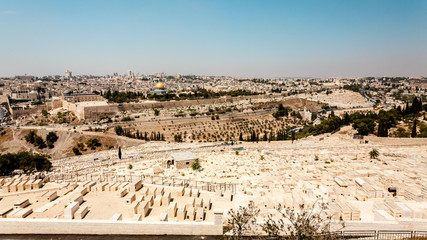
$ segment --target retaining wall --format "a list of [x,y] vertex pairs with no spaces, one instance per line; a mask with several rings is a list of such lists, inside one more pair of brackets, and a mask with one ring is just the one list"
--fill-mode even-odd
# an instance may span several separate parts
[[157,222],[153,223],[141,222],[113,221],[91,220],[60,220],[38,219],[0,219],[0,233],[5,234],[77,234],[116,235],[222,235],[222,224],[206,223],[169,222]]

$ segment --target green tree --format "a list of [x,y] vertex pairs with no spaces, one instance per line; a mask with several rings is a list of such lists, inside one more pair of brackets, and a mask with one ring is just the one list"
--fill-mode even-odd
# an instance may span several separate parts
[[191,167],[194,171],[202,169],[201,168],[201,166],[198,159],[195,159],[191,166]]
[[86,143],[87,147],[92,149],[92,150],[96,148],[97,147],[101,146],[101,144],[99,140],[100,139],[95,138],[91,138],[89,139],[88,139]]
[[0,175],[10,175],[14,170],[18,169],[23,170],[26,174],[34,171],[48,171],[51,169],[52,165],[47,156],[39,154],[34,154],[30,152],[20,152],[17,153],[0,154]]
[[[261,210],[255,208],[255,205],[253,201],[250,201],[248,206],[240,206],[238,210],[230,209],[228,213],[229,217],[226,222],[228,226],[225,232],[231,234],[230,238],[238,240],[243,239],[244,236],[253,234],[255,230],[256,224],[256,218]],[[226,237],[228,235],[223,235]]]
[[411,134],[404,129],[405,128],[399,127],[393,134],[394,137],[404,138],[408,138],[410,135]]
[[175,142],[182,142],[183,141],[182,136],[181,134],[178,134],[174,135],[174,138]]
[[417,119],[414,119],[413,124],[411,136],[413,138],[415,138],[417,134]]
[[388,130],[386,125],[381,119],[378,124],[377,136],[380,137],[388,137]]
[[36,146],[40,149],[42,149],[46,147],[46,144],[42,137],[41,137],[37,135],[34,138],[34,146]]
[[78,147],[73,147],[72,150],[75,155],[81,155],[82,154],[79,149]]
[[117,135],[121,136],[122,134],[123,136],[124,131],[122,127],[120,126],[116,126],[114,129]]
[[[314,206],[308,208],[302,203],[299,210],[290,208],[282,209],[279,205],[278,210],[281,215],[281,218],[277,219],[270,214],[264,224],[261,225],[263,231],[271,238],[279,239],[302,240],[328,240],[341,239],[332,230],[332,217],[322,210],[326,208],[323,203],[319,211],[313,211]],[[343,228],[344,226],[344,221],[340,221]],[[285,235],[287,237],[281,237]]]
[[42,110],[42,114],[45,118],[46,117],[50,114],[45,110]]
[[35,136],[37,136],[35,132],[36,131],[31,131],[25,136],[25,140],[30,143],[33,144],[35,143]]
[[47,145],[49,148],[53,148],[54,147],[54,143],[58,140],[58,135],[57,137],[56,133],[52,132],[49,132],[46,137],[46,141]]
[[369,133],[373,133],[375,126],[375,120],[371,118],[363,118],[361,119],[356,119],[353,124],[353,128],[358,131],[359,134],[362,135],[368,135]]
[[76,147],[79,149],[77,150],[84,151],[85,151],[85,147],[84,144],[79,142],[79,143],[76,144]]

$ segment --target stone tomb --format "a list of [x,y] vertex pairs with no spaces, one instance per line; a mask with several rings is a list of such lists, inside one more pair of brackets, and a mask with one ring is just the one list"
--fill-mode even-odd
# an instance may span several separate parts
[[73,202],[71,203],[65,208],[64,213],[64,219],[71,220],[75,217],[74,216],[75,212],[79,209],[79,203],[77,202]]
[[170,202],[170,203],[168,207],[168,216],[172,218],[174,218],[176,216],[177,212],[177,203],[175,202]]

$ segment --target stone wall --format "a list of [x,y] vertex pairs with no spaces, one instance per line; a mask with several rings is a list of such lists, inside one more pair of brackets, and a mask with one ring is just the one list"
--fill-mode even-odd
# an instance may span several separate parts
[[256,95],[252,96],[227,97],[223,97],[212,99],[191,100],[177,101],[157,102],[135,103],[111,104],[103,106],[84,106],[84,114],[75,114],[79,119],[92,120],[97,120],[102,117],[108,116],[112,116],[122,111],[136,111],[145,109],[160,108],[189,107],[188,106],[196,105],[213,104],[223,103],[253,99],[261,99],[270,98],[270,96],[262,95]]
[[269,98],[272,96],[262,95],[232,97],[226,96],[218,98],[212,99],[190,100],[178,101],[156,102],[134,103],[113,104],[92,106],[82,106],[75,103],[86,100],[91,101],[97,101],[104,100],[101,96],[95,95],[93,96],[80,96],[72,101],[68,101],[63,97],[55,99],[43,106],[39,106],[36,108],[24,110],[17,110],[13,111],[13,117],[16,118],[20,116],[32,114],[44,110],[50,110],[62,107],[74,113],[75,116],[80,120],[97,120],[102,117],[113,116],[122,111],[136,111],[145,109],[160,108],[189,107],[188,106],[196,105],[214,104],[253,99],[264,99]]
[[34,108],[29,109],[25,109],[13,110],[12,115],[14,119],[15,119],[21,116],[33,114],[39,112],[41,112],[43,110],[48,110],[47,106],[45,105],[41,105],[43,106],[38,106]]
[[0,234],[77,234],[130,235],[222,235],[223,231],[222,221],[218,225],[218,222],[203,223],[191,222],[152,222],[122,221],[100,220],[60,220],[38,219],[0,219]]

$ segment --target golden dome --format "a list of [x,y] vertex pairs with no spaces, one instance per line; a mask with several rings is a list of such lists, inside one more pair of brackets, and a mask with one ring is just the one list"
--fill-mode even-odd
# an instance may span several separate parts
[[163,84],[163,83],[160,82],[156,84],[155,88],[158,89],[164,89],[165,88]]

